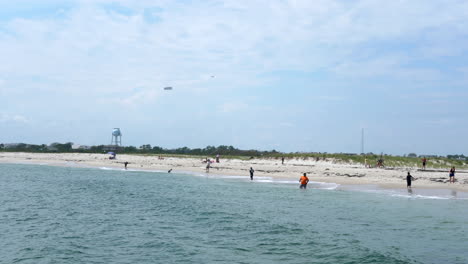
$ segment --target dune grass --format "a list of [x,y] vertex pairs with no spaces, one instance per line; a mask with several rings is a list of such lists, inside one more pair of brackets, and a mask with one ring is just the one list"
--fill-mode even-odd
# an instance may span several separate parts
[[[291,153],[283,154],[279,153],[272,155],[266,155],[253,157],[233,155],[222,155],[220,159],[231,159],[246,160],[263,158],[264,159],[274,159],[279,161],[280,163],[283,156],[286,161],[293,159],[312,160],[321,160],[332,161],[338,163],[347,163],[359,165],[363,165],[365,161],[372,166],[376,166],[378,159],[382,156],[378,155],[358,155],[335,153]],[[395,156],[389,155],[383,155],[382,158],[383,158],[385,167],[421,168],[422,164],[421,158]],[[461,160],[455,160],[442,157],[435,158],[427,158],[427,168],[444,169],[448,169],[453,166],[460,169],[468,169],[468,162]],[[214,159],[214,156],[196,155],[172,154],[132,154],[130,155],[153,156],[155,157],[160,156],[166,158],[172,157],[202,159],[209,158]]]

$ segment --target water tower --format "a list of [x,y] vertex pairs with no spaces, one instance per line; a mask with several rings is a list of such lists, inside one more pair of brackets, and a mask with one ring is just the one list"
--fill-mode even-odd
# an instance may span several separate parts
[[111,145],[120,146],[121,146],[121,140],[122,134],[120,130],[120,128],[114,128],[112,132],[112,136]]

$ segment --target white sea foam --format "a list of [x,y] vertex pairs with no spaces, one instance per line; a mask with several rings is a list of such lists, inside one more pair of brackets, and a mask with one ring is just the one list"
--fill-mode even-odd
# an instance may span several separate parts
[[[222,175],[218,174],[200,173],[196,173],[188,171],[177,171],[177,174],[188,174],[193,176],[209,178],[216,179],[227,179],[238,180],[251,181],[249,176],[245,175]],[[296,180],[283,179],[279,179],[271,177],[261,176],[255,176],[252,182],[261,183],[285,184],[292,185],[299,185],[299,182]],[[336,183],[317,182],[311,181],[309,183],[309,188],[315,189],[328,190],[333,190],[337,189],[340,185]]]
[[[299,182],[295,180],[282,179],[278,179],[271,177],[254,177],[253,182],[262,183],[284,184],[293,185],[299,185]],[[317,189],[330,190],[334,190],[336,189],[341,185],[334,183],[316,182],[310,181],[309,184],[310,188]],[[247,176],[237,176],[215,175],[209,175],[203,174],[205,175],[200,175],[202,176],[211,178],[230,179],[234,179],[250,181],[250,178]]]
[[99,167],[99,169],[104,170],[117,170],[115,168],[103,167]]
[[434,199],[443,200],[452,199],[449,197],[434,196],[420,195],[402,194],[401,194],[391,194],[392,197],[412,198],[413,199]]
[[153,173],[167,173],[167,171],[155,170],[136,169],[127,169],[123,168],[107,167],[100,167],[98,168],[102,170],[113,171],[131,172],[136,172]]
[[384,189],[354,189],[354,191],[359,191],[378,194],[391,196],[392,197],[412,199],[421,199],[444,200],[448,200],[452,199],[463,200],[467,200],[468,198],[464,197],[457,197],[448,193],[443,193],[441,189],[437,194],[434,194],[435,190],[413,190],[407,193],[406,190]]

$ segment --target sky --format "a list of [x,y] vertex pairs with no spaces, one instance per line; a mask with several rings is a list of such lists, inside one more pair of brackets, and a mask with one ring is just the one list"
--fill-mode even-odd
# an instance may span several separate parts
[[[71,142],[88,145],[110,144],[112,128],[122,129],[122,144],[138,146],[146,144],[168,148],[231,145],[242,149],[350,153],[361,153],[361,133],[364,128],[364,152],[395,154],[468,154],[468,0],[405,0],[385,1],[363,0],[203,0],[138,0],[0,0],[0,143],[33,143]],[[174,87],[172,91],[163,90],[168,86]]]

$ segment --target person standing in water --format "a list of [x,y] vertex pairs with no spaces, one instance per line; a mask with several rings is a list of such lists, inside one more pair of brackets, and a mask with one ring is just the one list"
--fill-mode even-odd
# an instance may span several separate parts
[[426,170],[426,165],[427,161],[426,157],[423,157],[422,162],[422,170]]
[[128,162],[126,162],[128,161],[124,162],[125,170],[127,170],[127,168]]
[[300,189],[306,189],[307,187],[307,183],[308,185],[309,180],[305,172],[302,177],[301,177],[299,181],[300,183]]
[[407,189],[411,189],[411,185],[413,179],[414,181],[414,177],[412,177],[412,176],[409,171],[407,174],[406,180],[407,182]]
[[254,173],[254,169],[251,167],[249,171],[250,173],[250,179],[253,180]]
[[211,164],[211,160],[207,159],[206,172],[209,173],[209,171]]
[[455,167],[453,167],[450,169],[449,176],[449,182],[451,183],[455,183]]
[[284,162],[285,158],[283,156],[281,160],[282,160],[282,165],[284,165]]

